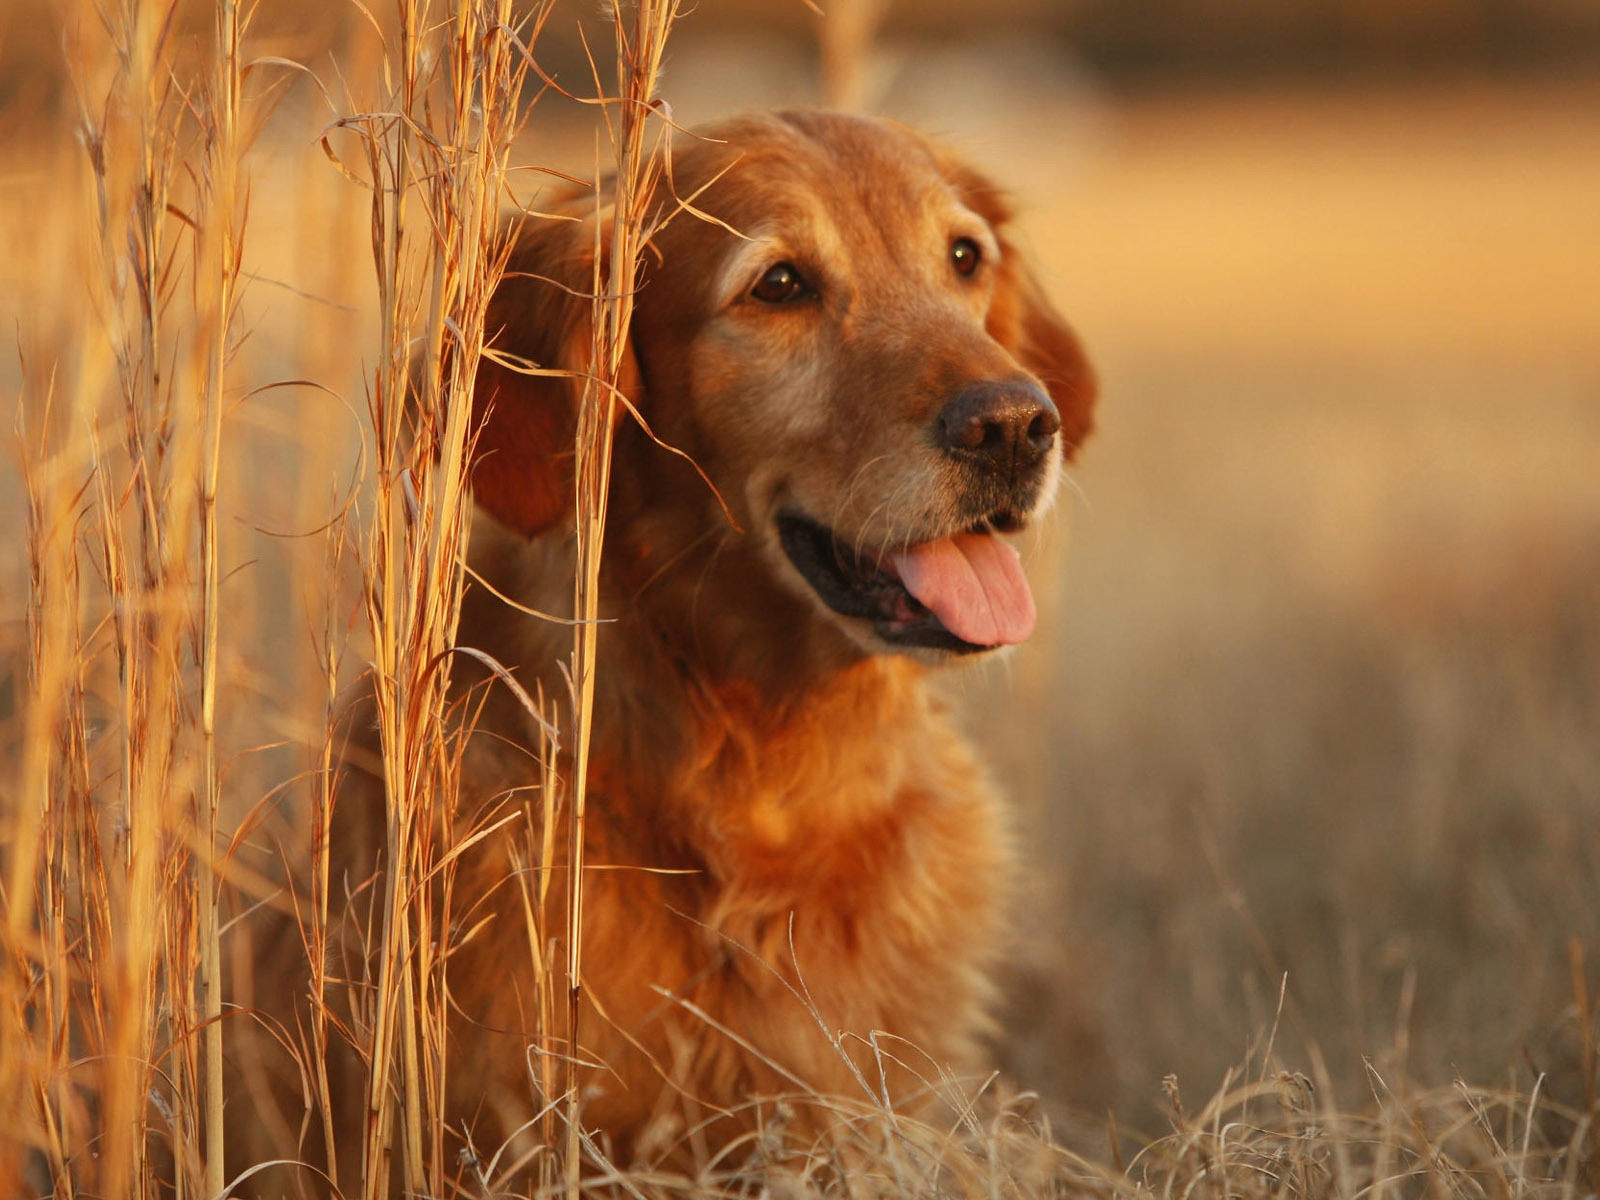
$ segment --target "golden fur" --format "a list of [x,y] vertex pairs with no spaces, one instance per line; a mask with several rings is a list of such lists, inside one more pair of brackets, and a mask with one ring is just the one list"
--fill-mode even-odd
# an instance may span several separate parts
[[[680,213],[656,236],[642,275],[625,378],[631,398],[658,438],[688,455],[717,489],[627,421],[615,436],[590,793],[587,885],[580,1058],[591,1063],[584,1114],[624,1159],[657,1157],[698,1121],[714,1147],[753,1122],[753,1099],[806,1088],[861,1097],[856,1067],[879,1079],[864,1041],[834,1042],[825,1031],[890,1035],[909,1068],[887,1072],[898,1102],[912,1101],[917,1070],[980,1068],[1010,864],[1003,816],[976,757],[925,678],[947,649],[886,644],[871,621],[830,611],[787,555],[774,526],[779,512],[800,511],[858,550],[940,537],[971,524],[983,504],[1023,521],[1047,506],[1061,468],[1088,432],[1094,384],[1075,337],[1050,306],[1008,234],[1009,213],[996,188],[952,155],[898,124],[860,118],[792,111],[737,119],[677,142],[672,185],[720,223]],[[453,907],[481,924],[451,956],[450,1120],[485,1151],[513,1136],[536,1110],[528,1056],[537,1003],[510,831],[479,844],[463,861]],[[475,403],[485,422],[473,479],[480,508],[472,566],[498,590],[540,611],[571,612],[571,383],[484,366]],[[582,367],[594,229],[586,220],[527,219],[489,319],[498,347],[541,364]],[[1009,476],[953,458],[928,433],[962,388],[993,379],[1048,393],[1061,422],[1046,458]],[[490,684],[467,756],[460,821],[539,802],[530,720],[503,687]],[[557,696],[571,630],[518,613],[479,587],[465,600],[460,637]],[[383,847],[382,789],[352,755],[331,844],[336,878],[365,879]],[[752,299],[752,289],[776,263],[794,264],[814,292],[788,304]],[[953,239],[968,239],[980,261],[971,275],[953,270]],[[296,973],[265,956],[258,972],[279,981]],[[578,195],[564,208],[584,218],[593,199]],[[463,670],[462,689],[486,683]]]

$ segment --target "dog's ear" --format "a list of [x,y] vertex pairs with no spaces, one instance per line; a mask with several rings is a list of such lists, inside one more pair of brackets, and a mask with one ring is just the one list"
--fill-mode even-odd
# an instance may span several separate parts
[[[505,526],[530,538],[553,527],[572,510],[574,499],[573,466],[577,411],[590,365],[596,229],[593,220],[549,218],[524,220],[485,319],[485,339],[492,350],[542,369],[576,373],[572,375],[527,374],[483,356],[477,371],[473,402],[474,424],[478,434],[470,470],[475,500]],[[638,401],[639,375],[630,349],[625,355],[617,383],[630,402]],[[601,228],[598,244],[609,245],[608,232]]]
[[1076,333],[1058,313],[1009,230],[1014,212],[1002,191],[978,171],[947,153],[940,154],[941,169],[964,203],[991,226],[1000,244],[1001,256],[987,326],[989,333],[1047,388],[1060,413],[1064,454],[1070,460],[1093,428],[1093,412],[1098,389],[1096,376]]

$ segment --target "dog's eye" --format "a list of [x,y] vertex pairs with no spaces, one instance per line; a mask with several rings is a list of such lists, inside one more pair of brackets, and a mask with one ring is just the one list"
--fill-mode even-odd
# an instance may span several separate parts
[[971,276],[976,270],[982,257],[980,247],[972,238],[959,237],[952,242],[950,252],[951,261],[957,273],[963,276]]
[[753,297],[764,302],[778,304],[796,300],[809,293],[809,285],[792,264],[785,262],[773,266],[764,274],[751,291]]

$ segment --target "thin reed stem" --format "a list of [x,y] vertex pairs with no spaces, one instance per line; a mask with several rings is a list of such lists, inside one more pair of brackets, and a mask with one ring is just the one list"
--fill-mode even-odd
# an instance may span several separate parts
[[[582,932],[587,781],[597,664],[600,572],[610,480],[612,435],[618,415],[617,395],[628,338],[641,253],[648,238],[653,192],[666,148],[664,124],[656,123],[656,94],[666,40],[679,8],[676,0],[637,0],[630,29],[619,8],[613,9],[619,95],[616,120],[611,126],[614,155],[610,226],[596,220],[591,365],[585,377],[576,436],[575,503],[578,543],[574,612],[576,617],[571,675],[574,694],[573,749],[574,761],[568,817],[567,1000],[570,1065],[567,1092],[565,1165],[567,1192],[575,1198],[580,1188],[582,1154],[581,1089],[576,1081],[581,1042]],[[610,235],[603,254],[599,240]]]
[[221,775],[217,741],[217,703],[220,666],[221,576],[218,494],[223,454],[222,438],[226,372],[238,267],[239,237],[237,208],[239,147],[237,139],[240,99],[240,22],[235,0],[218,0],[210,107],[209,210],[201,230],[200,261],[196,282],[198,326],[206,332],[204,380],[204,473],[199,497],[203,589],[200,603],[203,632],[200,654],[202,766],[199,843],[201,854],[198,884],[200,1011],[203,1029],[205,1192],[219,1196],[225,1185],[222,956],[220,925],[220,880],[215,866],[220,844]]

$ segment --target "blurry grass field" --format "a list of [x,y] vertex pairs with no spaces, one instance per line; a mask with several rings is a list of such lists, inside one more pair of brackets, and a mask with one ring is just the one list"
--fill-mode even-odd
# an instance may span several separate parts
[[1600,321],[1593,281],[1600,278],[1600,137],[1591,85],[1445,85],[1155,98],[1111,110],[1097,155],[1063,165],[1058,187],[1034,199],[1033,232],[1104,371],[1103,427],[1076,479],[1053,658],[1032,719],[1006,742],[1033,802],[1034,844],[1053,881],[1038,924],[1063,948],[1059,996],[1039,1001],[1063,1047],[1101,1040],[1103,1075],[1067,1086],[1077,1099],[1148,1105],[1167,1071],[1204,1087],[1267,1023],[1287,973],[1286,1044],[1321,1051],[1347,1103],[1367,1093],[1363,1055],[1433,1083],[1558,1072],[1568,1088],[1581,1084],[1570,955],[1600,946]]
[[[962,127],[951,109],[902,113],[928,127],[956,126],[1018,190],[1030,240],[1102,369],[1103,417],[1053,531],[1039,535],[1035,570],[1060,575],[1047,632],[999,671],[957,678],[1020,806],[1029,862],[1007,1065],[1050,1099],[1071,1141],[1102,1166],[1062,1168],[1084,1188],[1130,1187],[1106,1148],[1110,1111],[1129,1151],[1177,1127],[1131,1174],[1157,1190],[1195,1188],[1349,1194],[1411,1171],[1469,1194],[1513,1194],[1543,1178],[1577,1196],[1595,1191],[1594,1015],[1585,1005],[1600,962],[1600,225],[1600,90],[1588,83],[1531,82],[1112,98],[988,103],[985,128]],[[306,770],[324,736],[329,675],[348,678],[367,658],[343,513],[353,493],[362,520],[366,390],[382,359],[366,193],[331,166],[315,139],[351,108],[334,83],[376,74],[372,49],[316,69],[333,102],[290,67],[263,66],[246,81],[245,112],[262,115],[275,88],[287,92],[246,160],[250,198],[220,478],[220,753],[229,827]],[[100,271],[89,160],[67,121],[42,118],[0,151],[0,323],[18,342],[0,362],[0,391],[29,397],[17,464],[32,462],[47,397],[97,393],[109,371],[88,279]],[[74,682],[85,777],[113,778],[119,695],[103,651]],[[0,486],[8,528],[0,585],[15,663],[23,660],[30,593],[21,469]],[[593,142],[535,110],[519,160],[588,171]],[[1290,1130],[1227,1176],[1226,1123],[1257,1124],[1257,1098]],[[9,760],[35,698],[25,668],[12,668],[5,743]],[[1462,1157],[1500,1170],[1469,1181],[1432,1165],[1480,1129],[1491,1133]],[[1492,1114],[1450,1090],[1456,1078],[1512,1097]],[[1518,1159],[1523,1136],[1572,1141],[1572,1154]],[[26,1019],[7,1013],[6,1055],[20,1065]],[[291,803],[282,827],[291,847],[311,839]],[[1204,1108],[1226,1079],[1260,1091]],[[5,840],[22,825],[7,766]]]

